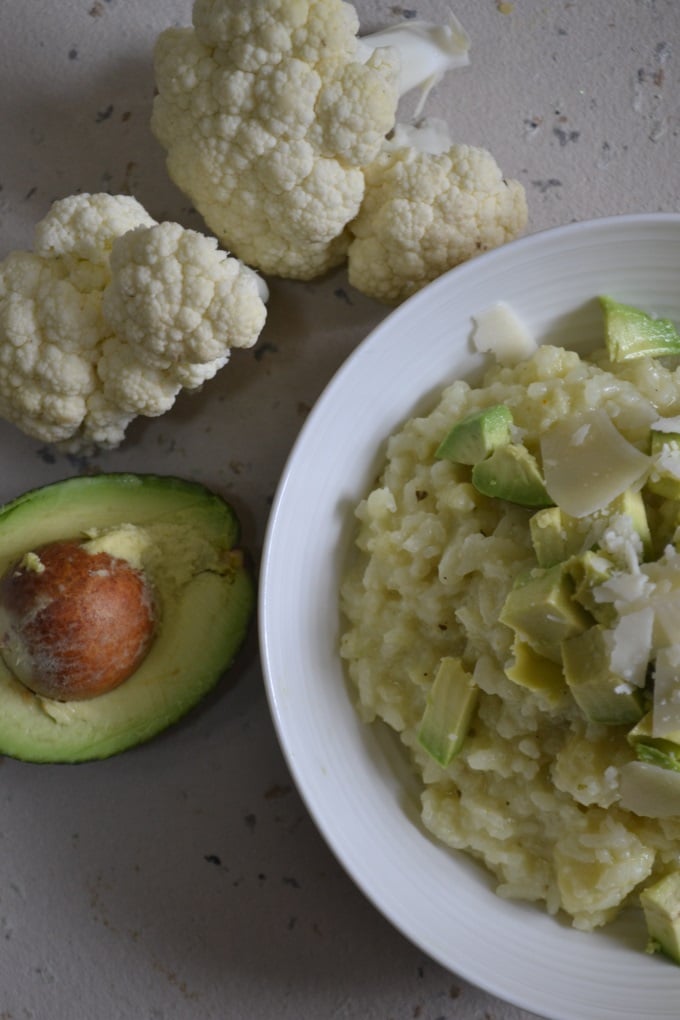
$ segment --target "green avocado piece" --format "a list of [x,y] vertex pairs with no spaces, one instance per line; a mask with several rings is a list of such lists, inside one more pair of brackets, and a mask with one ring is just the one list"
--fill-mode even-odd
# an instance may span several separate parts
[[613,623],[618,614],[612,602],[598,602],[593,590],[611,578],[614,572],[614,566],[611,560],[594,550],[587,550],[583,553],[572,557],[564,565],[565,573],[572,579],[574,586],[573,597],[583,608],[593,616],[598,623],[607,625]]
[[485,495],[498,498],[527,507],[550,507],[554,502],[547,493],[537,460],[522,444],[508,443],[495,449],[488,458],[474,465],[472,472],[472,482],[476,489]]
[[560,664],[537,653],[531,646],[516,635],[513,647],[513,658],[505,668],[505,675],[517,685],[540,695],[552,706],[558,705],[565,695],[566,689],[562,668]]
[[530,536],[539,566],[548,567],[565,561],[571,556],[582,552],[591,528],[590,521],[572,517],[557,506],[550,506],[538,510],[529,520]]
[[648,936],[647,952],[661,952],[675,962],[680,964],[680,871],[672,871],[654,884],[643,889],[640,894],[640,903],[643,910]]
[[639,688],[627,682],[611,669],[611,655],[610,632],[599,623],[579,634],[564,640],[562,644],[562,657],[565,679],[578,706],[589,721],[605,725],[632,725],[638,722],[644,713],[644,692]]
[[680,773],[672,769],[665,768],[654,763],[637,760],[631,760],[622,765],[619,770],[620,807],[644,818],[668,818],[677,819],[680,815]]
[[604,313],[605,341],[610,360],[614,362],[621,362],[647,356],[658,357],[680,354],[680,334],[674,324],[669,319],[655,318],[636,307],[619,302],[607,296],[600,296],[599,301]]
[[478,689],[471,675],[466,671],[458,658],[444,657],[440,663],[430,690],[417,736],[420,744],[434,760],[445,767],[462,748],[478,699]]
[[35,695],[15,678],[0,655],[0,752],[30,762],[76,762],[105,758],[147,740],[178,720],[212,688],[231,663],[246,634],[255,604],[254,581],[239,544],[240,526],[232,507],[199,483],[155,475],[103,474],[58,482],[27,493],[0,508],[0,577],[19,559],[42,545],[64,539],[82,539],[132,562],[138,557],[155,591],[159,621],[152,645],[137,671],[113,691],[82,701],[59,702]]
[[473,465],[484,459],[496,448],[509,442],[513,420],[511,410],[505,404],[498,404],[471,413],[454,425],[436,450],[435,455],[438,459],[447,459],[456,463]]
[[662,737],[654,737],[653,732],[653,712],[651,711],[644,715],[630,731],[627,736],[628,741],[634,750],[638,760],[667,769],[680,772],[680,731],[666,734]]
[[545,569],[537,568],[515,585],[508,594],[499,615],[500,621],[513,629],[517,638],[527,643],[540,655],[557,663],[561,663],[561,644],[564,639],[580,633],[592,624],[591,618],[573,598],[573,584],[560,565]]
[[613,519],[619,515],[624,515],[629,518],[642,543],[643,556],[650,556],[652,548],[652,538],[645,503],[640,491],[629,489],[617,497],[602,510],[580,517],[571,516],[558,506],[544,507],[533,514],[529,521],[530,535],[539,566],[550,566],[581,555],[596,548],[601,538]]
[[653,541],[644,499],[640,490],[627,489],[610,503],[605,514],[609,520],[618,515],[624,515],[629,518],[642,543],[643,558],[649,557],[652,553]]
[[[649,477],[645,485],[649,491],[671,500],[680,500],[680,479],[674,475],[663,471],[661,464],[657,459],[656,467],[658,478]],[[652,457],[657,458],[664,452],[669,453],[680,462],[680,433],[671,433],[652,429],[650,440],[650,453]]]

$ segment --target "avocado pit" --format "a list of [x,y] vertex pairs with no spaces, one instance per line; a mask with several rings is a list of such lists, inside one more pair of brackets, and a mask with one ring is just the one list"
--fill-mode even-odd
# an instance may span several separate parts
[[89,551],[81,541],[61,540],[39,547],[12,564],[0,580],[0,651],[7,667],[23,685],[42,697],[60,701],[71,701],[89,699],[111,691],[131,676],[143,661],[154,638],[156,619],[153,591],[144,573],[125,560],[103,551]]

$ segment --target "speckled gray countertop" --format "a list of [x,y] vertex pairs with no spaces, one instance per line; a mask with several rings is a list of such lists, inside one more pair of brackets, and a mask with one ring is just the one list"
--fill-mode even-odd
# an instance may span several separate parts
[[[0,1012],[1,1020],[221,1020],[233,1017],[357,1020],[522,1020],[530,1014],[496,1000],[430,961],[389,925],[353,886],[320,838],[291,782],[269,718],[254,632],[236,667],[214,695],[179,726],[148,745],[97,765],[36,767],[5,759],[0,770]],[[504,171],[527,187],[531,232],[580,219],[619,213],[680,210],[680,5],[674,0],[460,0],[452,6],[472,38],[471,64],[435,89],[428,110],[447,119],[455,139],[491,149]],[[200,221],[166,176],[162,152],[148,130],[153,87],[151,48],[161,28],[190,21],[190,0],[1,0],[0,16],[0,256],[32,243],[33,226],[54,199],[80,190],[133,193],[155,217],[201,228]],[[309,285],[272,281],[268,324],[256,348],[235,353],[230,365],[197,397],[182,398],[166,418],[134,424],[124,447],[86,465],[56,454],[5,426],[0,429],[0,500],[82,469],[155,470],[199,478],[229,497],[242,517],[245,541],[258,557],[271,501],[288,452],[310,407],[349,352],[386,315],[386,309],[356,294],[342,270]],[[451,5],[428,0],[403,7],[379,0],[356,4],[366,30],[413,15],[438,21]]]

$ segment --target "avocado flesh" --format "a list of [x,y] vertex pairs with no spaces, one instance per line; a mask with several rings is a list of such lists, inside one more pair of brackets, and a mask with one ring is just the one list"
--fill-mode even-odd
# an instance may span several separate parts
[[680,334],[671,320],[662,318],[655,319],[649,314],[634,306],[620,302],[607,296],[601,296],[599,300],[604,314],[605,326],[605,342],[610,359],[616,363],[646,356],[659,357],[680,354]]
[[640,902],[643,910],[649,938],[647,952],[662,952],[675,962],[680,964],[680,871],[672,871],[653,885],[647,887],[640,893]]
[[561,507],[555,506],[540,509],[531,516],[529,523],[531,539],[539,566],[548,567],[560,562],[568,561],[572,557],[578,557],[596,548],[604,533],[617,516],[623,515],[628,517],[642,544],[643,556],[651,555],[653,543],[645,505],[642,495],[639,491],[628,489],[602,510],[579,518],[566,514]]
[[505,668],[505,673],[508,678],[520,686],[539,695],[552,705],[557,705],[562,701],[566,688],[563,672],[560,664],[538,653],[517,635],[515,635],[512,660]]
[[461,751],[477,704],[478,689],[472,677],[465,669],[458,658],[446,657],[441,660],[432,685],[418,732],[418,741],[427,753],[442,766],[446,766]]
[[558,664],[562,662],[561,645],[565,639],[581,633],[591,624],[590,616],[573,599],[573,588],[570,580],[560,565],[545,569],[537,568],[526,578],[521,579],[509,592],[499,615],[499,621],[511,627],[517,638],[526,643],[538,654]]
[[521,443],[508,443],[497,447],[486,459],[475,464],[472,470],[472,483],[478,491],[487,496],[494,497],[528,507],[544,507],[552,505],[553,501],[547,493],[537,460]]
[[627,681],[612,670],[611,657],[610,631],[597,624],[579,634],[562,641],[562,660],[566,682],[585,717],[592,722],[610,726],[637,724],[644,712],[644,692]]
[[650,711],[638,722],[628,734],[628,742],[635,751],[638,760],[667,769],[680,772],[680,731],[659,737],[653,734],[653,712]]
[[620,806],[642,817],[651,818],[677,818],[680,814],[680,773],[653,763],[639,760],[631,760],[620,767],[619,775]]
[[513,421],[510,409],[505,405],[499,404],[471,413],[454,425],[439,446],[435,454],[437,458],[448,459],[457,463],[473,465],[484,459],[496,448],[510,441]]
[[[650,452],[652,457],[658,458],[669,455],[674,459],[680,460],[680,434],[659,431],[652,429],[651,436],[651,447]],[[646,483],[648,490],[669,500],[680,500],[680,478],[660,470],[659,477],[650,477]]]
[[0,508],[0,575],[25,552],[58,539],[80,537],[97,542],[107,542],[114,556],[119,530],[142,533],[150,575],[160,603],[160,619],[152,647],[138,670],[117,689],[86,701],[59,702],[38,697],[17,681],[0,657],[0,753],[32,762],[75,762],[108,757],[153,737],[182,716],[213,687],[232,660],[244,638],[255,604],[254,582],[240,552],[234,548],[240,536],[239,522],[229,505],[197,483],[162,476],[111,474],[66,480],[31,492]]

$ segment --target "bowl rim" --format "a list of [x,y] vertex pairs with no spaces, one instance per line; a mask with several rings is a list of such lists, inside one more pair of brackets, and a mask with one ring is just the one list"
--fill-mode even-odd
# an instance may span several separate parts
[[[355,884],[383,916],[412,943],[444,967],[504,1000],[529,1010],[552,1008],[543,996],[527,996],[516,988],[510,990],[494,981],[492,974],[481,969],[473,973],[455,967],[450,960],[433,951],[403,925],[399,913],[374,896],[369,882],[338,844],[336,836],[307,781],[295,748],[291,746],[281,699],[280,680],[275,676],[268,623],[271,607],[272,572],[275,568],[277,531],[286,503],[293,473],[309,439],[336,393],[343,390],[367,350],[380,344],[384,335],[392,330],[395,320],[416,313],[421,307],[438,300],[451,289],[465,287],[467,278],[546,247],[550,248],[582,239],[610,235],[614,243],[618,234],[628,235],[631,231],[669,229],[680,244],[680,213],[634,213],[615,216],[606,216],[544,229],[515,240],[452,269],[388,313],[356,346],[323,389],[302,426],[285,461],[275,493],[266,527],[261,559],[258,604],[259,640],[266,695],[276,734],[285,760],[302,800],[330,850]],[[555,1020],[570,1020],[575,1014],[549,1012]],[[673,1013],[654,1012],[653,1017],[672,1017]],[[604,1012],[596,1017],[612,1015]]]

